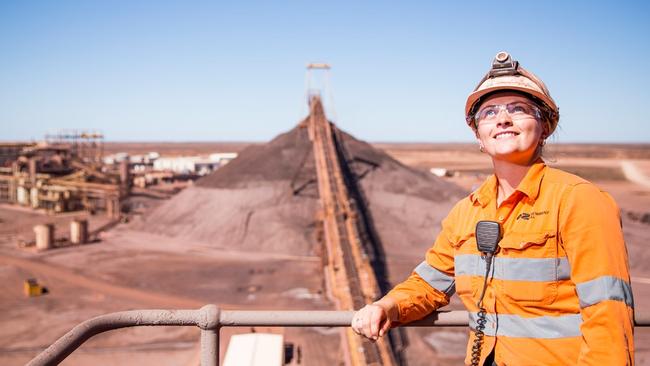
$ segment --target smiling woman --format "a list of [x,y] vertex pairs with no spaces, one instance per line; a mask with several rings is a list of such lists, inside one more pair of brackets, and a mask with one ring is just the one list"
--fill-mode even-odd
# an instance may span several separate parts
[[452,294],[457,293],[469,312],[471,333],[465,363],[472,365],[584,365],[588,364],[629,365],[634,364],[633,323],[633,303],[627,254],[620,224],[619,210],[611,196],[580,177],[546,166],[541,157],[543,145],[559,123],[559,109],[542,81],[524,69],[504,51],[496,55],[490,70],[468,98],[466,105],[466,121],[475,134],[481,150],[491,157],[494,173],[478,189],[456,204],[442,224],[441,232],[421,263],[408,278],[379,300],[364,307],[355,314],[351,326],[359,334],[374,339],[384,335],[390,327],[418,319],[447,304]]
[[494,92],[486,98],[476,115],[474,128],[481,150],[489,154],[493,159],[501,161],[509,161],[521,166],[528,165],[540,157],[545,138],[550,134],[548,124],[544,123],[538,108],[532,104],[529,99],[515,92],[503,91],[505,92]]

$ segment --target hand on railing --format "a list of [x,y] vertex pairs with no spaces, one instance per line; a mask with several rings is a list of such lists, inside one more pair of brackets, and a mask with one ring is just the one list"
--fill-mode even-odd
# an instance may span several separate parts
[[392,323],[398,321],[398,308],[396,303],[391,299],[386,297],[376,302],[365,306],[354,314],[351,322],[351,326],[354,332],[376,342],[379,337],[383,337],[390,328]]

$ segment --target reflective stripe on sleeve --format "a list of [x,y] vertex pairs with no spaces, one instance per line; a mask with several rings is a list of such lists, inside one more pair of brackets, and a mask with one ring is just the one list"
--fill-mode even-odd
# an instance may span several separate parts
[[[504,336],[516,338],[533,338],[554,339],[581,336],[580,327],[582,319],[580,314],[571,314],[559,316],[547,316],[533,317],[529,318],[511,314],[493,314],[487,313],[486,318],[487,322],[483,331],[486,335],[493,336]],[[478,314],[469,312],[469,319],[470,328],[475,331],[477,324]]]
[[[565,280],[570,278],[570,266],[567,257],[553,258],[519,258],[495,257],[493,262],[492,277],[499,280],[522,281],[541,282],[561,280]],[[455,256],[455,271],[456,275],[465,275],[484,276],[485,272],[485,261],[480,255],[468,254]]]
[[612,276],[602,276],[595,279],[581,283],[576,284],[576,289],[579,299],[581,308],[584,308],[606,300],[614,300],[621,301],[633,308],[634,306],[632,290],[630,284],[623,280]]
[[432,287],[444,293],[449,296],[453,295],[455,292],[455,280],[453,276],[446,275],[446,274],[429,265],[425,260],[416,267],[414,271]]

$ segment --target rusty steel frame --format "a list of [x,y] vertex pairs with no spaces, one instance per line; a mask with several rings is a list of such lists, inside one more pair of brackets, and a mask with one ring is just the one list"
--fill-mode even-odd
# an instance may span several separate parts
[[[135,310],[112,313],[99,316],[79,324],[34,358],[26,365],[34,366],[57,365],[89,339],[98,334],[116,329],[139,326],[198,326],[201,330],[201,366],[217,366],[219,362],[219,332],[222,327],[274,326],[291,327],[348,327],[355,311],[255,311],[221,310],[215,305],[209,304],[197,310]],[[433,313],[424,319],[403,325],[409,327],[468,327],[468,315],[466,311],[441,311]],[[636,311],[635,316],[635,327],[650,327],[650,313]]]

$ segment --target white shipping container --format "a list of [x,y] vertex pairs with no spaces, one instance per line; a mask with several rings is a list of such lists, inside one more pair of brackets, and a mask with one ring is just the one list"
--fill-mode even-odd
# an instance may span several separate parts
[[240,334],[231,336],[224,360],[223,366],[282,366],[284,363],[284,347],[283,336],[279,334],[257,333],[249,333],[247,334]]

